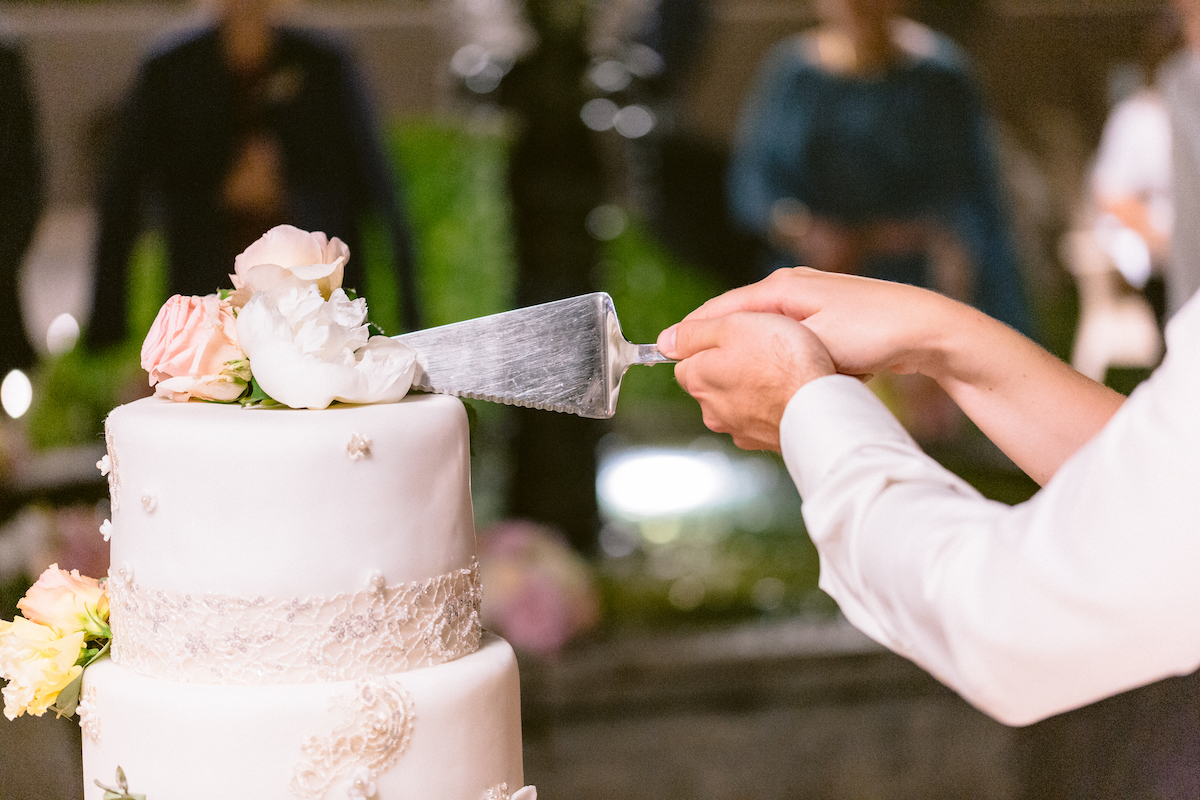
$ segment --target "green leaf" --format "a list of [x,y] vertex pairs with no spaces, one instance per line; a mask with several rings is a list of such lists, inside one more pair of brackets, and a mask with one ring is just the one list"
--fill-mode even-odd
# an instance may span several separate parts
[[78,705],[82,679],[82,673],[60,691],[52,708],[55,712],[57,717],[70,717],[74,715]]
[[251,393],[239,401],[244,405],[260,405],[264,407],[269,407],[282,405],[263,390],[259,383],[251,377],[250,383]]
[[107,786],[99,781],[98,779],[94,781],[97,786],[105,791],[104,800],[146,800],[146,795],[142,794],[130,794],[127,780],[122,768],[118,765],[116,775],[117,786],[113,787]]

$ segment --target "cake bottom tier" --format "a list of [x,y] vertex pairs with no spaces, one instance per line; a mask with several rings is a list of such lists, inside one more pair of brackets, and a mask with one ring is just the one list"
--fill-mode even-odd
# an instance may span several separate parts
[[105,793],[94,781],[114,786],[118,766],[126,775],[130,792],[145,795],[148,800],[196,800],[223,797],[287,800],[298,798],[376,798],[380,800],[505,800],[523,786],[518,671],[512,648],[501,638],[485,633],[480,650],[449,663],[376,678],[342,682],[251,686],[230,686],[172,682],[138,675],[107,659],[86,669],[82,691],[83,763],[86,800],[100,800]]

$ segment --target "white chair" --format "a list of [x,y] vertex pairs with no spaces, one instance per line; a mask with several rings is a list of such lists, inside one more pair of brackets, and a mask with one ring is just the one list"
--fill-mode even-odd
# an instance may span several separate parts
[[1129,290],[1107,254],[1097,241],[1093,230],[1083,229],[1066,233],[1061,243],[1061,255],[1078,286],[1080,301],[1080,315],[1071,357],[1072,366],[1087,377],[1103,382],[1109,367],[1150,368],[1156,367],[1163,354],[1163,343],[1151,306],[1142,295]]

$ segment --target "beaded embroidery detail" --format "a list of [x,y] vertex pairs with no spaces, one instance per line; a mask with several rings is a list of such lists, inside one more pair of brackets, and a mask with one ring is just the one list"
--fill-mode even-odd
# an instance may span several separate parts
[[344,721],[325,739],[312,735],[303,742],[301,749],[305,757],[296,767],[289,788],[300,798],[323,798],[339,778],[346,777],[346,797],[370,797],[374,792],[374,782],[377,776],[393,765],[406,750],[412,733],[414,718],[411,698],[398,680],[391,678],[374,678],[358,682],[352,697],[344,701],[347,707]]
[[189,682],[233,684],[262,684],[352,680],[445,663],[478,650],[481,634],[479,612],[481,596],[478,564],[418,582],[389,586],[377,571],[363,590],[324,597],[282,599],[209,593],[187,594],[139,586],[129,566],[110,570],[109,588],[114,661],[145,676]]

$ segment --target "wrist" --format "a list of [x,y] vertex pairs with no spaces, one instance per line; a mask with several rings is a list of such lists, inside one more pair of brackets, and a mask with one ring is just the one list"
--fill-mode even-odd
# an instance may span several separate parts
[[945,388],[950,383],[966,380],[969,374],[978,368],[980,355],[988,345],[988,337],[995,334],[995,329],[1006,327],[972,307],[933,292],[926,292],[918,317],[924,321],[914,336],[911,371],[931,377]]

